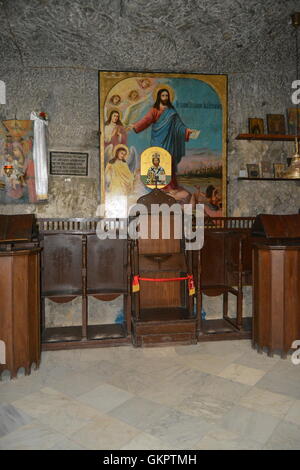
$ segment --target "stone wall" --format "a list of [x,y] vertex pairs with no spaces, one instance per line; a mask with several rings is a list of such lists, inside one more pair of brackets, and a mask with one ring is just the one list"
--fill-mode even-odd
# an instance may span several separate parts
[[297,9],[297,1],[291,0],[283,2],[270,0],[246,2],[213,0],[160,0],[149,2],[145,0],[83,1],[25,0],[2,1],[0,16],[2,47],[0,51],[1,78],[7,85],[7,105],[0,105],[0,119],[28,119],[32,110],[45,110],[49,115],[49,149],[87,151],[90,155],[89,178],[76,178],[50,177],[49,203],[38,206],[0,206],[0,213],[36,212],[38,216],[94,216],[100,192],[99,161],[98,70],[124,70],[211,73],[228,73],[228,215],[254,215],[260,212],[296,212],[299,206],[300,187],[297,182],[237,182],[238,170],[247,163],[258,163],[262,158],[277,162],[283,161],[292,153],[293,143],[235,141],[237,133],[247,131],[248,116],[265,118],[267,113],[283,113],[291,104],[291,82],[295,79],[294,54],[294,30],[289,24],[289,14]]

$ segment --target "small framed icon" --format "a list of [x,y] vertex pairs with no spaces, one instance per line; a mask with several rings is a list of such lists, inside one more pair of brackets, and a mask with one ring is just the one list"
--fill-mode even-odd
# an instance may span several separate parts
[[274,178],[282,178],[283,176],[283,174],[286,169],[286,164],[282,163],[275,163],[273,164],[274,172]]
[[283,114],[267,114],[267,125],[268,133],[271,134],[276,134],[285,135],[286,133],[285,118]]
[[260,135],[264,134],[264,122],[262,118],[249,118],[248,121],[249,129],[249,133],[252,134]]
[[259,165],[257,164],[247,164],[247,168],[248,178],[259,178],[260,176],[260,172]]

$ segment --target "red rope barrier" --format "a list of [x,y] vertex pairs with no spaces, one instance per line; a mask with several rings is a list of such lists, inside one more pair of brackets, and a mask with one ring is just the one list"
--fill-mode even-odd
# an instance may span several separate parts
[[176,281],[183,280],[187,280],[193,278],[193,276],[191,275],[189,275],[185,277],[167,278],[145,278],[138,276],[138,279],[141,281],[160,282]]
[[183,277],[169,278],[144,278],[137,275],[133,276],[132,289],[133,292],[137,292],[140,290],[139,281],[160,282],[166,282],[175,281],[188,280],[189,295],[194,295],[195,293],[195,287],[193,277],[193,275],[188,275]]

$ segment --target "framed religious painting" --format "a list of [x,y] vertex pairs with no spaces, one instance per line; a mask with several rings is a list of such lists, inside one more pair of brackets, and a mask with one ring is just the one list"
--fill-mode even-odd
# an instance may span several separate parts
[[287,111],[288,133],[291,135],[300,135],[300,110],[296,107],[292,108],[288,108]]
[[110,217],[126,217],[129,207],[134,205],[137,199],[151,190],[141,172],[141,155],[148,148],[157,146],[159,152],[165,150],[171,155],[171,165],[170,178],[162,190],[175,198],[178,203],[183,204],[191,203],[194,208],[197,203],[204,203],[205,213],[211,216],[226,216],[227,118],[227,75],[124,72],[99,71],[100,152],[101,190],[101,201],[105,206],[105,216]]
[[17,120],[13,119],[4,121],[0,125],[0,204],[25,204],[37,202],[35,179],[35,171],[33,157],[33,120]]

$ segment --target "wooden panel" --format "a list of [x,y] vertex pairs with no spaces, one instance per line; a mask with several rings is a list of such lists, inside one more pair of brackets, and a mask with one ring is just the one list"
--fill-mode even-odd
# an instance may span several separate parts
[[[152,307],[154,308],[159,307],[180,307],[182,304],[182,288],[181,284],[187,281],[161,282],[154,282],[140,281],[140,301],[143,308]],[[182,274],[177,271],[169,271],[167,276],[161,271],[159,272],[156,271],[152,272],[147,272],[147,277],[153,278],[168,277],[178,277]]]
[[41,320],[40,315],[40,253],[35,254],[30,254],[28,258],[28,278],[30,281],[28,292],[28,319],[29,341],[29,354],[33,361],[38,365],[40,361],[41,348],[40,325]]
[[25,364],[22,363],[25,359],[27,367],[29,362],[29,343],[28,336],[29,338],[28,323],[28,271],[28,255],[26,256],[13,256],[13,283],[11,287],[13,290],[13,339],[15,347],[14,348],[14,358],[15,366],[18,368]]
[[71,293],[80,293],[82,289],[81,269],[82,259],[82,242],[80,236],[69,234],[57,234],[55,235],[45,235],[43,247],[43,281],[42,290],[44,295],[50,295]]
[[183,253],[167,254],[163,253],[159,254],[152,254],[145,255],[140,255],[139,262],[140,272],[155,271],[165,271],[163,272],[170,271],[179,270],[186,271],[186,262],[185,257]]
[[275,351],[280,351],[283,355],[288,352],[293,341],[300,338],[300,325],[299,316],[300,294],[300,247],[293,247],[289,246],[285,247],[261,245],[263,246],[255,246],[253,260],[254,264],[253,309],[253,344],[258,346],[261,349],[267,347],[270,355]]
[[300,238],[300,214],[278,215],[261,214],[257,216],[257,217],[253,225],[252,230],[253,234],[263,236],[267,238]]
[[225,271],[225,242],[226,232],[218,232],[207,230],[205,233],[204,241],[204,245],[201,252],[201,280],[202,286],[217,285],[222,285],[226,284]]
[[7,369],[11,372],[12,377],[15,377],[19,368],[24,366],[26,375],[30,373],[30,368],[33,362],[38,366],[40,361],[40,318],[39,314],[40,304],[39,279],[40,275],[39,266],[39,250],[33,251],[0,252],[0,292],[1,304],[0,327],[0,339],[2,339],[2,334],[7,347],[7,364],[0,366],[0,372]]
[[100,240],[96,235],[88,235],[87,248],[87,287],[88,293],[115,292],[127,292],[127,240],[112,240],[108,239],[104,240]]
[[141,339],[142,346],[146,346],[164,344],[172,343],[177,342],[183,344],[191,344],[196,343],[196,341],[195,336],[190,333],[180,333],[176,334],[172,334],[164,335],[165,334],[154,335],[142,336]]
[[[181,222],[182,218],[181,217],[177,218],[170,215],[170,217],[166,216],[167,217],[161,216],[153,219],[152,220],[150,216],[146,216],[148,220],[148,239],[139,239],[139,254],[156,253],[181,253],[181,239],[175,239],[174,237],[176,232],[175,229],[177,219]],[[169,227],[169,234],[167,231],[164,235],[163,228],[165,227]],[[156,239],[150,237],[156,231],[158,238]],[[143,223],[143,218],[141,215],[141,226]],[[162,237],[169,235],[169,239]]]
[[0,366],[0,371],[6,369],[11,369],[13,366],[13,316],[9,313],[13,311],[12,286],[12,282],[13,274],[12,269],[13,263],[12,265],[13,258],[10,256],[0,256],[0,291],[1,301],[0,324],[0,339],[4,341],[6,346],[6,361],[8,363],[4,366]]
[[269,344],[271,343],[273,349],[281,349],[282,345],[282,340],[284,328],[284,295],[285,297],[284,288],[284,250],[273,250],[271,254],[270,278],[271,286],[269,301],[271,305],[270,330],[270,337]]
[[13,241],[24,240],[31,241],[32,237],[37,235],[36,225],[35,220],[35,216],[32,214],[25,214],[21,215],[0,215],[0,241]]
[[[284,296],[284,312],[285,316],[284,329],[284,341],[286,348],[290,347],[293,341],[300,339],[300,250],[294,251],[290,251],[286,252],[284,262],[284,284],[283,288],[284,292],[288,292],[289,294]],[[295,312],[287,321],[286,316],[286,312]]]

